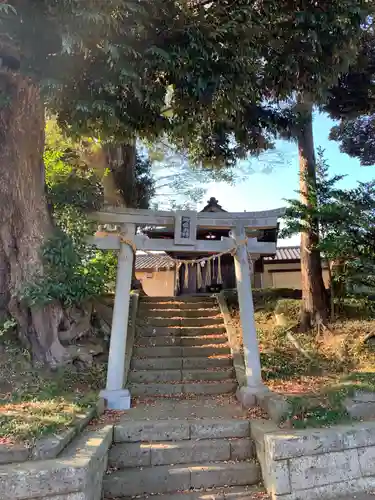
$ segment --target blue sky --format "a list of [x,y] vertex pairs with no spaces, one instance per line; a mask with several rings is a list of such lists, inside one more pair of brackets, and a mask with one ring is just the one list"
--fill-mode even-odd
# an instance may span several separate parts
[[[206,200],[212,196],[216,197],[224,209],[234,212],[264,210],[285,206],[284,198],[293,198],[297,196],[295,192],[298,188],[298,154],[296,144],[279,141],[276,147],[276,152],[259,160],[252,159],[250,165],[254,172],[233,186],[223,183],[209,183],[205,200],[198,208],[202,208],[205,204]],[[352,187],[359,181],[368,181],[375,178],[375,167],[361,167],[359,161],[340,152],[337,142],[328,140],[329,131],[334,122],[325,115],[317,113],[314,117],[314,129],[315,147],[321,147],[325,149],[325,156],[329,164],[331,173],[348,176],[342,181],[341,187]],[[275,160],[277,153],[280,153],[278,164],[268,173],[262,172],[267,165]],[[299,238],[295,237],[289,241],[279,242],[283,244],[299,244]]]

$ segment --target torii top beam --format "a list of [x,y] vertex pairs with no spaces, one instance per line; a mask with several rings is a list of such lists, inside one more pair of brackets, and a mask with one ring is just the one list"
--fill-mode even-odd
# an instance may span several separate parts
[[214,212],[202,212],[198,213],[189,211],[180,211],[176,212],[164,211],[155,211],[140,209],[132,209],[120,207],[112,207],[102,211],[91,214],[90,218],[94,219],[104,224],[116,224],[118,225],[127,224],[167,226],[175,226],[176,217],[188,216],[196,218],[196,225],[202,228],[230,229],[239,225],[247,229],[267,229],[277,227],[278,218],[282,217],[286,210],[282,208],[272,210],[255,212],[226,213]]

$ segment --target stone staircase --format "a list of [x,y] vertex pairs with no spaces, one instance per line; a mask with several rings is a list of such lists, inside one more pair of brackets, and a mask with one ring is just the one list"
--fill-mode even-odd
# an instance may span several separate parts
[[216,300],[212,297],[190,298],[142,298],[139,309],[137,332],[128,386],[133,396],[137,396],[134,406],[126,412],[114,429],[114,443],[109,454],[108,469],[103,486],[105,499],[128,499],[136,497],[146,500],[151,495],[167,500],[251,500],[262,490],[257,485],[261,479],[260,466],[256,460],[255,447],[250,435],[250,423],[245,412],[233,394],[237,386],[225,329]]
[[188,400],[158,400],[149,405],[142,404],[130,410],[114,430],[114,444],[109,452],[108,472],[104,480],[104,495],[106,499],[138,497],[146,498],[151,494],[172,500],[169,494],[173,493],[173,499],[184,500],[188,495],[190,500],[203,498],[207,488],[212,489],[208,498],[222,500],[226,497],[252,498],[252,493],[259,490],[257,486],[261,478],[259,465],[255,459],[255,447],[250,435],[250,424],[239,405],[234,400],[224,405],[219,403],[215,398]]
[[139,309],[136,341],[128,380],[130,393],[135,397],[158,396],[170,396],[184,394],[218,394],[234,392],[237,386],[224,323],[216,299],[212,297],[189,297],[185,298],[143,298]]

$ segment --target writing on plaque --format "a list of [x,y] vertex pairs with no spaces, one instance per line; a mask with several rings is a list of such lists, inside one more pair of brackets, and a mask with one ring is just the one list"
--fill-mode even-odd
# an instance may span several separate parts
[[182,239],[190,239],[191,227],[191,221],[190,217],[184,216],[182,216],[181,219],[181,230],[180,235]]

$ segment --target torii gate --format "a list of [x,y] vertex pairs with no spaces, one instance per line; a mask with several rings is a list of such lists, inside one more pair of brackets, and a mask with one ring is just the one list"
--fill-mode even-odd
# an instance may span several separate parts
[[[119,250],[116,286],[108,365],[106,389],[101,392],[101,396],[107,400],[108,407],[112,409],[130,409],[131,395],[123,386],[125,367],[125,352],[128,322],[130,293],[134,254],[133,249],[148,251],[169,251],[205,253],[217,253],[233,250],[243,339],[247,386],[244,390],[244,396],[254,399],[254,395],[263,389],[259,351],[254,316],[254,311],[248,253],[254,258],[264,255],[274,254],[276,250],[276,242],[260,242],[253,238],[246,236],[253,231],[277,228],[278,218],[284,214],[284,209],[279,209],[260,212],[220,213],[183,211],[169,212],[111,207],[90,216],[102,224],[113,224],[121,227],[121,234],[97,234],[93,241],[99,249]],[[174,227],[174,240],[154,239],[142,234],[135,234],[138,225]],[[196,240],[197,227],[223,229],[230,229],[230,237],[216,241]]]

